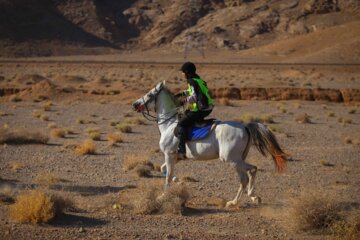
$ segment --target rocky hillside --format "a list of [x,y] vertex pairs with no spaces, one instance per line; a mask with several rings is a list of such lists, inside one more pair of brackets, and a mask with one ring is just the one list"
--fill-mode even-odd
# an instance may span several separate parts
[[[213,48],[220,49],[241,50],[259,47],[313,32],[319,32],[326,29],[356,21],[360,21],[360,1],[356,0],[175,0],[135,0],[129,1],[103,0],[0,0],[0,56],[25,56],[106,53],[110,51],[125,50],[148,49],[168,47],[176,51],[184,48],[188,44],[204,46],[209,49]],[[353,30],[359,34],[360,30],[358,26]]]

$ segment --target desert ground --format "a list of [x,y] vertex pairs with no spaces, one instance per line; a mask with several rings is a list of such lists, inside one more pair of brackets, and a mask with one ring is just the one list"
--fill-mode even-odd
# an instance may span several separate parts
[[[340,206],[339,215],[344,219],[359,216],[360,196],[359,182],[360,166],[360,107],[359,103],[360,73],[359,65],[323,64],[269,64],[198,62],[198,72],[208,84],[214,95],[216,104],[212,117],[222,120],[242,121],[260,119],[272,130],[285,152],[289,154],[285,173],[276,173],[272,161],[262,156],[252,147],[246,161],[257,166],[256,193],[263,199],[260,204],[252,203],[246,195],[242,197],[238,207],[225,208],[224,203],[234,197],[240,184],[233,168],[217,159],[208,161],[183,160],[175,165],[176,186],[186,187],[189,197],[178,212],[170,205],[170,210],[151,214],[140,210],[144,208],[142,200],[152,186],[162,186],[164,178],[158,168],[164,161],[158,142],[160,137],[156,123],[148,121],[132,110],[131,103],[142,96],[160,81],[165,80],[168,88],[175,92],[187,87],[178,70],[182,62],[117,62],[116,58],[95,58],[92,62],[81,57],[65,59],[3,60],[0,64],[0,124],[3,131],[17,131],[26,135],[30,132],[40,132],[50,139],[44,144],[27,143],[7,141],[3,135],[0,147],[0,231],[3,239],[340,239],[350,239],[345,235],[337,234],[327,229],[294,230],[291,226],[299,217],[292,212],[295,202],[301,199],[325,199]],[[10,217],[9,210],[19,195],[33,189],[58,195],[70,200],[73,204],[51,222],[42,224],[19,223]],[[313,97],[304,100],[301,95],[281,94],[271,96],[261,93],[261,89],[310,89]],[[97,137],[92,137],[97,148],[93,154],[76,154],[73,149],[91,136],[90,132],[98,132]],[[148,160],[155,166],[143,175],[129,167],[129,161]],[[330,89],[338,91],[335,97],[330,93],[324,97],[318,97],[320,89]],[[122,138],[118,143],[110,144],[108,136],[111,132]],[[57,134],[53,129],[66,129],[64,134]],[[252,94],[244,94],[241,89],[252,89]],[[351,98],[344,95],[345,89],[351,90]],[[131,127],[131,131],[124,131],[120,124]],[[302,212],[312,211],[303,206]],[[237,96],[231,92],[241,91]]]

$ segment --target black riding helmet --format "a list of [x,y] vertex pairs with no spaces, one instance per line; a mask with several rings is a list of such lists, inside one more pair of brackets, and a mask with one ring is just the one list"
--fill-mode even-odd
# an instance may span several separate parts
[[194,63],[190,62],[186,62],[182,65],[181,70],[181,71],[185,73],[186,74],[191,75],[195,74],[196,70],[196,67]]

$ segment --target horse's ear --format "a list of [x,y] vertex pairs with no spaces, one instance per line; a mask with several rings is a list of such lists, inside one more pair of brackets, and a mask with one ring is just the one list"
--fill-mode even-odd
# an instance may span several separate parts
[[166,85],[166,80],[163,80],[162,83],[162,87],[165,87]]

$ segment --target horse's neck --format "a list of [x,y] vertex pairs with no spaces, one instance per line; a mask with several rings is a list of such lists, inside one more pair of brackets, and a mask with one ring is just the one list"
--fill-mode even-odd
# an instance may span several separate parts
[[[156,104],[156,108],[157,116],[160,121],[159,128],[160,132],[162,133],[168,129],[170,127],[175,124],[176,124],[176,117],[177,109],[174,101],[172,97],[169,92],[165,89],[159,93]],[[166,122],[162,123],[160,123],[164,121],[167,120]]]

